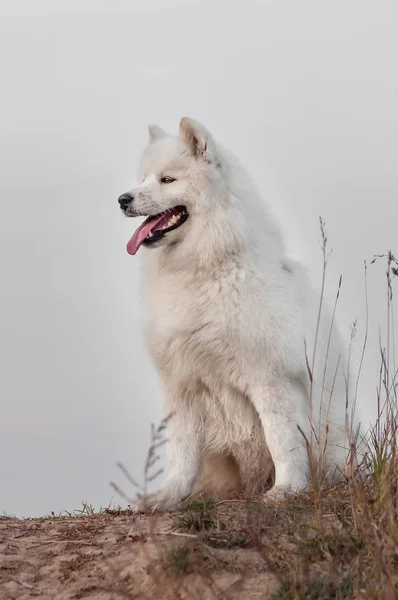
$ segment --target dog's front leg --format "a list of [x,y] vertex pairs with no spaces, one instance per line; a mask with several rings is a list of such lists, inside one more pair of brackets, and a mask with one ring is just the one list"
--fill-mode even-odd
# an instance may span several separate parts
[[308,451],[303,433],[308,425],[308,415],[306,415],[306,400],[303,390],[291,383],[285,383],[275,382],[275,385],[267,385],[252,391],[252,401],[259,415],[264,432],[266,442],[275,467],[275,484],[265,495],[266,501],[283,497],[288,493],[296,492],[304,488],[308,484],[309,466]]
[[185,498],[191,494],[199,470],[200,458],[200,439],[197,419],[191,407],[182,402],[176,402],[174,398],[168,404],[169,414],[171,413],[167,426],[167,450],[169,469],[163,488],[158,492],[145,496],[138,496],[133,509],[137,512],[168,511],[176,509]]

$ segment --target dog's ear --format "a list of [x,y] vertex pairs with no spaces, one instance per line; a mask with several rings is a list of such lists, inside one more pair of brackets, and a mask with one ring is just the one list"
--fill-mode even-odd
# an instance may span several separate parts
[[188,144],[194,156],[198,158],[202,158],[208,162],[213,162],[215,158],[215,145],[212,137],[206,128],[191,118],[185,117],[180,120],[180,135]]
[[163,129],[158,126],[154,124],[150,124],[148,127],[149,137],[150,144],[156,140],[163,138],[167,136],[167,134]]

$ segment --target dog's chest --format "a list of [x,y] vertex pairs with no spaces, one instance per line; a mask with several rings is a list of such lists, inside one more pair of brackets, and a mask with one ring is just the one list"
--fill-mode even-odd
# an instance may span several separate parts
[[200,287],[179,285],[172,281],[159,285],[158,281],[155,289],[149,289],[147,305],[147,334],[152,357],[159,368],[171,371],[178,370],[181,374],[183,370],[203,372],[204,368],[209,369],[231,360],[228,341],[231,334],[231,325],[234,321],[230,304],[226,299],[219,282],[210,282]]

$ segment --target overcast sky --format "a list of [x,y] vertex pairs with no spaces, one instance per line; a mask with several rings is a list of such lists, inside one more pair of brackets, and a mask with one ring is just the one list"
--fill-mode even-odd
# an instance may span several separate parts
[[[0,511],[31,516],[79,508],[83,500],[98,506],[120,501],[108,486],[112,478],[128,489],[114,464],[119,459],[139,479],[149,440],[150,425],[162,416],[162,395],[141,334],[140,255],[129,257],[124,248],[134,226],[118,212],[117,196],[133,185],[138,159],[147,139],[147,123],[154,122],[175,133],[184,114],[201,121],[247,165],[281,222],[291,252],[308,263],[315,284],[321,279],[318,216],[326,220],[332,253],[328,273],[328,293],[332,298],[341,273],[343,288],[338,312],[341,328],[347,333],[355,317],[364,318],[363,261],[390,248],[398,252],[398,36],[398,5],[395,0],[300,0],[248,0],[244,2],[179,0],[2,0],[0,6],[0,258],[1,266],[0,357]],[[364,408],[370,416],[378,365],[377,339],[385,302],[383,267],[375,265],[369,270],[370,346],[363,383],[368,393]]]

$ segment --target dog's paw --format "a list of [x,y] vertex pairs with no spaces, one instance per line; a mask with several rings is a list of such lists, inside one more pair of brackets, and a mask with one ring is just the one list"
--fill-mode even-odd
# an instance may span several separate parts
[[268,504],[285,500],[288,496],[294,493],[289,485],[277,485],[272,487],[269,491],[265,493],[263,497],[263,501]]
[[135,513],[144,513],[165,512],[172,511],[178,508],[181,501],[168,494],[166,490],[161,490],[158,492],[146,495],[138,494],[134,503],[131,507],[131,510]]
[[276,502],[280,502],[285,500],[290,496],[296,495],[303,491],[308,490],[308,483],[305,483],[301,485],[276,485],[272,487],[269,491],[264,494],[263,500],[266,504]]

